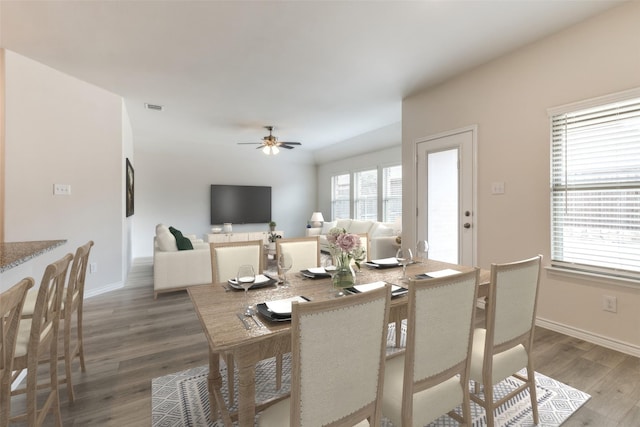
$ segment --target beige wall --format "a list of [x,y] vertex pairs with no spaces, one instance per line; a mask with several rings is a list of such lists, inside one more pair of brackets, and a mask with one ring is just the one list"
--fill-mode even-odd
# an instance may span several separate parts
[[[550,256],[549,183],[549,133],[548,108],[625,90],[640,86],[640,2],[630,2],[502,58],[480,67],[430,90],[406,98],[403,103],[404,212],[415,212],[415,174],[414,143],[420,138],[474,124],[478,124],[478,210],[477,214],[478,240],[478,264],[487,269],[491,262],[504,262],[542,253],[547,264]],[[538,316],[542,325],[640,356],[640,285],[562,276],[544,271],[541,280]],[[614,314],[601,310],[603,294],[618,297],[618,312]],[[404,216],[403,223],[404,234],[415,236],[415,217]],[[491,184],[495,181],[505,181],[505,195],[491,195]]]

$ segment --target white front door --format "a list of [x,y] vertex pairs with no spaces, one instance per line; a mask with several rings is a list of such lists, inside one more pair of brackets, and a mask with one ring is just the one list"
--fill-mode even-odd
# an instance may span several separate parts
[[475,142],[476,128],[472,127],[422,139],[417,142],[417,233],[416,240],[427,240],[429,244],[429,259],[474,266],[476,261],[476,250],[475,211],[476,207],[475,180]]

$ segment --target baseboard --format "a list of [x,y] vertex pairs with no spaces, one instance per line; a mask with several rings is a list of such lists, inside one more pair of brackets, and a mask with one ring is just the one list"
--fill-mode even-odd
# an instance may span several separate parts
[[640,346],[635,345],[620,341],[611,339],[611,338],[596,334],[556,322],[537,317],[536,320],[536,325],[559,333],[583,340],[607,348],[637,357],[640,357]]
[[85,299],[93,297],[125,287],[124,286],[124,282],[117,282],[115,283],[109,284],[102,286],[98,288],[94,288],[90,290],[88,289],[85,290]]

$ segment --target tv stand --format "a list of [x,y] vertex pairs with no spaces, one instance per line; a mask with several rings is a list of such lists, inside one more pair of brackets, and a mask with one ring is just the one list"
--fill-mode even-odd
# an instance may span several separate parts
[[[262,232],[248,232],[234,233],[236,232],[228,233],[210,233],[205,235],[205,240],[209,243],[221,243],[245,241],[262,240],[266,246],[269,242],[268,238],[271,233],[272,232],[266,231]],[[274,231],[274,233],[284,238],[284,231]]]

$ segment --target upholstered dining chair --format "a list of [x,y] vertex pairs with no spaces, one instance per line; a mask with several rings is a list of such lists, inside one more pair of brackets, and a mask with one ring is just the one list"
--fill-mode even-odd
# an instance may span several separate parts
[[[469,386],[469,365],[472,343],[479,270],[435,279],[409,280],[406,351],[392,356],[386,361],[382,412],[396,426],[424,426],[446,413],[463,425],[471,425]],[[462,410],[460,415],[454,411],[460,404]]]
[[[487,427],[494,427],[494,411],[524,389],[529,388],[534,424],[538,425],[538,412],[535,383],[535,376],[532,353],[539,278],[542,256],[538,255],[532,258],[509,263],[491,265],[491,277],[486,316],[486,328],[479,328],[474,331],[473,350],[470,368],[470,379],[476,383],[471,399],[486,410]],[[494,401],[493,385],[512,375],[524,383],[501,399]],[[482,384],[484,392],[484,399],[478,392],[478,384]],[[526,368],[527,376],[517,374],[522,368]]]
[[292,375],[290,396],[265,409],[259,415],[257,424],[261,427],[275,427],[308,425],[327,426],[379,426],[381,422],[381,398],[390,297],[390,284],[382,288],[356,295],[325,301],[292,304],[291,342],[292,352]]
[[[10,421],[18,421],[25,420],[30,427],[43,425],[46,416],[49,411],[53,412],[56,426],[62,426],[59,402],[57,367],[59,361],[57,356],[59,323],[64,287],[69,265],[73,257],[70,253],[46,267],[42,281],[39,287],[32,317],[28,319],[21,319],[19,327],[15,355],[13,361],[13,372],[12,383],[22,371],[27,370],[26,387],[12,391],[12,396],[26,393],[27,407],[27,413],[10,417]],[[49,359],[49,385],[42,385],[49,390],[42,406],[38,410],[38,392],[40,388],[38,382],[38,367],[41,359]]]
[[[262,239],[253,241],[228,242],[220,243],[210,243],[212,274],[213,283],[218,283],[225,282],[236,277],[238,270],[241,265],[252,265],[256,274],[262,274],[264,261],[263,252],[264,248]],[[235,399],[234,386],[234,363],[232,354],[229,353],[221,355],[224,359],[227,369],[227,374],[228,394],[229,404],[233,405]],[[276,359],[277,375],[277,388],[280,388],[282,368],[282,357],[281,355]]]
[[21,314],[27,292],[34,284],[34,280],[29,277],[22,280],[4,292],[0,293],[0,426],[7,426],[10,413],[12,369]]
[[[70,272],[64,292],[60,317],[63,322],[63,347],[58,350],[58,360],[65,360],[65,377],[58,379],[58,384],[66,384],[68,398],[71,403],[75,399],[72,380],[72,363],[75,358],[79,358],[81,371],[86,372],[84,353],[83,330],[83,305],[86,274],[90,252],[94,242],[90,241],[77,248],[71,265]],[[31,318],[33,314],[37,297],[37,288],[28,292],[22,315],[23,318]],[[72,326],[74,313],[76,318],[76,335],[74,344],[72,349]],[[41,360],[45,364],[48,360]]]
[[291,270],[293,272],[298,272],[310,267],[320,267],[320,248],[319,241],[317,236],[311,236],[307,237],[280,239],[276,240],[276,259],[278,259],[282,253],[290,253],[293,262]]
[[264,268],[263,249],[263,240],[254,240],[252,241],[216,243],[211,243],[210,248],[212,264],[212,275],[213,283],[225,282],[230,279],[235,278],[240,265],[252,265],[256,274],[261,274]]

